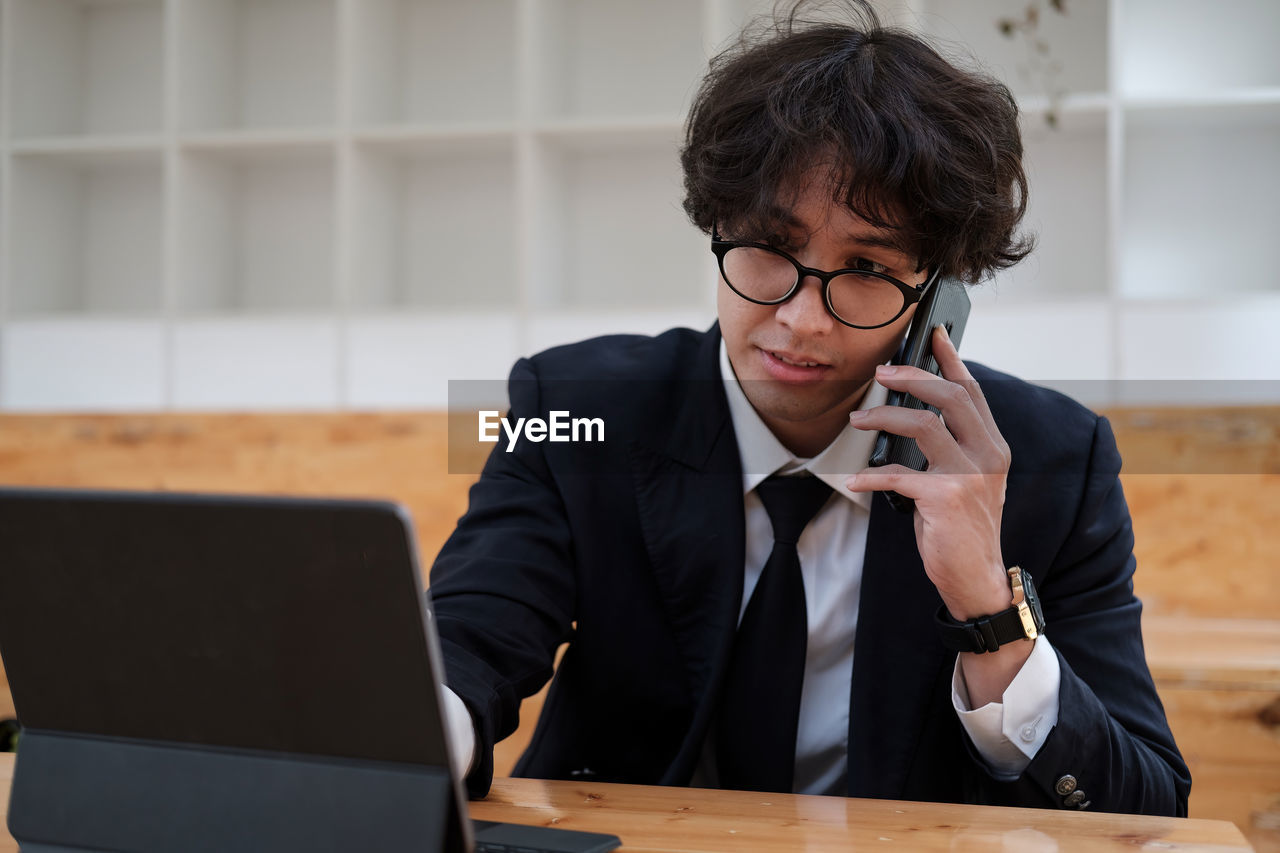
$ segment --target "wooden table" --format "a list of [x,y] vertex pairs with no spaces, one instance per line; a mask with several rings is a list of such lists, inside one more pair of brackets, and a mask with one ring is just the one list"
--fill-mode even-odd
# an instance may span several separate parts
[[[612,833],[623,839],[625,851],[808,851],[881,849],[1035,853],[1086,851],[1247,851],[1251,849],[1235,825],[1222,821],[1144,817],[1090,813],[753,793],[589,783],[497,779],[487,800],[470,804],[474,818]],[[0,817],[6,813],[14,756],[0,754]],[[16,853],[17,846],[5,829],[0,829],[0,853]]]

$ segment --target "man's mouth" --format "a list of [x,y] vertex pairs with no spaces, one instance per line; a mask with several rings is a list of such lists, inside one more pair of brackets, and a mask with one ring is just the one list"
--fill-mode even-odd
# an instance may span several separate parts
[[783,353],[775,351],[769,351],[772,356],[785,364],[802,367],[821,367],[828,366],[821,362],[812,360],[797,356],[789,356]]
[[806,384],[818,381],[826,377],[832,369],[831,365],[824,362],[810,354],[805,353],[771,350],[758,348],[759,357],[766,376],[773,380],[789,384]]

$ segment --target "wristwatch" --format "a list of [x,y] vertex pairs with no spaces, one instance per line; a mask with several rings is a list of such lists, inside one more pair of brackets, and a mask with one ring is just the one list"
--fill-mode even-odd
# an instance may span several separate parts
[[980,653],[996,651],[1002,645],[1025,638],[1034,639],[1044,631],[1045,621],[1039,600],[1030,574],[1015,565],[1007,570],[1014,600],[1010,608],[996,614],[964,622],[956,621],[942,604],[936,615],[937,627],[944,646],[954,651]]

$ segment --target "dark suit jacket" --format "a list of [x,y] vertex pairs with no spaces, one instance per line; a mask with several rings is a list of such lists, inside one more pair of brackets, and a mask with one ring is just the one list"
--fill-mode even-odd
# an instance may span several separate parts
[[[744,559],[744,507],[739,456],[718,367],[719,328],[703,333],[678,328],[657,337],[613,336],[554,349],[517,363],[510,379],[511,418],[561,411],[605,420],[604,443],[520,442],[510,454],[499,443],[470,494],[470,506],[434,564],[430,587],[450,685],[470,709],[478,730],[478,761],[467,781],[472,796],[484,796],[492,778],[492,745],[516,729],[519,702],[547,682],[558,645],[569,644],[517,775],[671,785],[689,784],[713,716],[739,613]],[[932,621],[941,599],[923,571],[910,516],[894,512],[879,495],[874,498],[862,577],[850,706],[848,793],[853,796],[1065,808],[1054,787],[1061,775],[1072,774],[1094,810],[1185,815],[1190,783],[1146,666],[1131,578],[1135,566],[1130,518],[1117,476],[1121,463],[1108,422],[1064,396],[971,364],[1012,453],[1002,531],[1003,557],[1031,572],[1041,593],[1049,638],[1062,663],[1059,722],[1017,782],[998,782],[987,773],[950,704],[950,681],[955,655],[941,647]]]

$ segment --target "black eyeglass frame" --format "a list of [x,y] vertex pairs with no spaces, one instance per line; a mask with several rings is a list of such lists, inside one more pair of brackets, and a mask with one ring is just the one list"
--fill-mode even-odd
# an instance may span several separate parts
[[[794,297],[806,277],[814,277],[821,281],[824,305],[829,314],[839,322],[852,328],[867,330],[882,328],[898,320],[910,307],[924,298],[940,276],[941,267],[935,267],[921,285],[914,287],[886,274],[868,270],[848,269],[825,271],[805,266],[786,252],[771,245],[746,241],[729,241],[721,239],[717,230],[713,230],[711,248],[716,257],[721,274],[725,282],[735,294],[752,303],[762,305],[780,305]],[[868,276],[884,280],[896,287],[903,294],[903,305],[893,317],[886,321],[872,326],[857,325],[844,319],[835,311],[831,296],[831,283],[837,276],[850,274]],[[796,280],[786,294],[775,300],[762,300],[746,295],[731,283],[724,267],[725,256],[732,248],[753,248],[767,251],[782,257],[792,264],[797,271]]]

